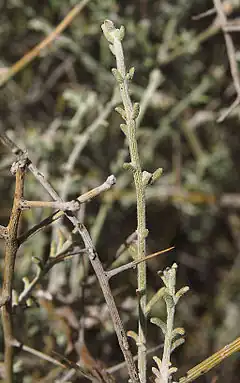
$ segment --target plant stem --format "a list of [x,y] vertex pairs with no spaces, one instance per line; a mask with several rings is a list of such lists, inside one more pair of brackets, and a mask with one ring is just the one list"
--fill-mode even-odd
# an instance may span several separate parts
[[217,352],[212,355],[208,358],[187,372],[186,376],[180,378],[179,383],[189,383],[193,381],[199,377],[205,374],[213,368],[220,364],[224,359],[237,352],[240,350],[240,337],[239,337],[229,344],[225,346]]
[[163,383],[168,383],[169,381],[169,369],[171,365],[170,357],[171,357],[172,336],[174,325],[175,304],[171,305],[167,305],[167,330],[165,335],[164,344],[164,348],[162,360],[162,369]]
[[16,254],[19,246],[17,238],[21,212],[20,203],[23,196],[24,182],[25,166],[22,166],[17,163],[18,167],[16,171],[16,179],[14,199],[13,206],[7,230],[7,235],[5,243],[4,271],[3,276],[3,282],[1,303],[2,307],[2,319],[4,339],[4,347],[5,345],[4,354],[5,378],[6,383],[13,383],[13,355],[14,357],[13,347],[11,343],[13,338],[12,297],[12,292],[15,262]]
[[[137,258],[138,260],[146,256],[146,238],[147,234],[146,223],[146,213],[145,190],[145,186],[143,180],[141,164],[139,154],[136,133],[136,116],[134,116],[134,108],[129,93],[128,80],[125,66],[123,50],[121,40],[119,36],[120,31],[115,28],[112,22],[107,20],[102,26],[104,32],[106,37],[112,44],[113,49],[112,50],[116,58],[117,71],[120,76],[119,87],[125,113],[125,119],[127,128],[126,135],[128,142],[131,161],[131,167],[133,170],[134,185],[136,190],[137,210]],[[146,372],[147,368],[146,363],[146,318],[145,314],[146,308],[146,263],[143,262],[137,265],[138,275],[138,287],[137,291],[138,295],[139,314],[138,337],[138,365],[139,375],[141,383],[146,383]],[[109,33],[110,37],[106,34]]]

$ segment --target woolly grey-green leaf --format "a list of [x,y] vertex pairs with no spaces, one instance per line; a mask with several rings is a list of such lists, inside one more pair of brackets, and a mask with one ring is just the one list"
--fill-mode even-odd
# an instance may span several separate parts
[[129,71],[126,76],[127,80],[130,81],[133,79],[135,71],[135,68],[133,67],[132,66],[129,70]]
[[120,127],[124,134],[127,136],[128,130],[128,128],[126,124],[120,124]]
[[132,118],[135,120],[139,115],[140,111],[140,104],[138,103],[134,103],[133,108]]
[[172,340],[173,340],[178,337],[180,336],[184,336],[185,332],[185,330],[183,328],[179,327],[180,328],[175,328],[172,333]]
[[102,23],[101,27],[106,38],[109,42],[113,44],[114,42],[114,38],[112,34],[112,33],[115,29],[113,22],[109,20],[105,20],[103,24]]
[[119,84],[123,83],[124,80],[120,72],[115,68],[114,69],[113,67],[112,72],[116,80]]
[[122,118],[126,121],[126,113],[124,109],[120,107],[116,107],[115,110],[118,114],[119,113]]
[[127,336],[131,338],[135,341],[136,345],[138,342],[138,334],[134,331],[131,330],[127,332]]
[[150,319],[150,322],[161,328],[162,331],[165,336],[167,330],[167,326],[165,322],[163,322],[160,318],[154,317]]
[[177,299],[178,297],[178,300],[187,292],[189,291],[189,287],[187,286],[182,287],[180,290],[178,290],[175,296]]
[[146,307],[146,314],[148,314],[153,306],[162,298],[165,291],[165,287],[163,287],[159,289],[153,296],[148,303]]
[[171,354],[174,350],[185,342],[185,339],[184,338],[180,338],[176,340],[172,343],[171,352]]
[[160,178],[163,172],[163,168],[158,168],[157,171],[156,169],[152,175],[151,181],[150,183],[152,184]]
[[142,180],[144,185],[147,186],[149,184],[152,177],[152,173],[146,172],[148,171],[143,171],[142,176]]
[[123,168],[134,173],[135,171],[136,173],[136,167],[131,163],[124,163],[123,166]]
[[121,42],[124,38],[125,34],[125,27],[122,25],[119,30],[119,39]]

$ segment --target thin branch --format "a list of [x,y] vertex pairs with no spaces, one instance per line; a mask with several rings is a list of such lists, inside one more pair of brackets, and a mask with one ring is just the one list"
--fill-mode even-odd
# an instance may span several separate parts
[[[71,368],[74,366],[74,370],[78,375],[83,376],[91,380],[92,382],[95,377],[92,373],[92,372],[67,359],[63,356],[59,354],[54,352],[59,358],[60,359],[62,359],[62,362],[42,352],[28,346],[14,339],[11,343],[13,347],[14,347],[18,348],[35,356],[41,359],[51,363],[64,369]],[[97,381],[99,380],[95,380],[93,381]]]
[[49,201],[36,201],[22,200],[21,203],[21,207],[24,211],[24,209],[37,208],[50,208],[59,210],[63,211],[67,210],[71,211],[75,211],[79,210],[80,206],[80,204],[79,202],[75,200],[67,202],[63,202]]
[[89,2],[91,0],[84,0],[79,3],[75,5],[72,9],[54,30],[42,41],[18,61],[4,74],[0,80],[0,87],[4,85],[11,78],[25,67],[37,57],[39,56],[41,51],[49,46],[58,36],[60,34],[66,29],[73,20],[83,9]]
[[66,249],[66,254],[64,254],[62,248],[57,255],[53,258],[49,258],[45,264],[41,267],[38,265],[37,273],[36,274],[33,280],[27,285],[19,296],[18,299],[18,305],[23,305],[27,300],[31,294],[34,288],[39,282],[50,270],[53,267],[59,263],[69,259],[73,256],[79,255],[87,251],[85,250],[87,249],[79,249],[75,252],[67,252],[68,249]]
[[[208,10],[192,17],[193,20],[199,20],[208,16],[212,15],[216,13],[216,9],[214,8],[212,8]],[[230,14],[233,10],[233,5],[227,0],[228,1],[224,1],[222,5],[223,6],[223,10],[225,14]]]
[[[176,46],[176,48],[165,57],[166,56],[162,57],[159,54],[159,59],[158,59],[160,67],[162,65],[163,65],[167,64],[171,62],[185,54],[195,54],[196,52],[204,41],[206,41],[210,38],[218,33],[221,27],[220,26],[219,22],[215,22],[218,20],[214,20],[214,21],[207,29],[200,33],[195,37],[194,42],[195,50],[191,49],[191,44],[187,44]],[[236,7],[237,9],[237,5],[226,3],[225,11],[227,15],[231,14]]]
[[[158,298],[162,296],[165,302],[166,307],[167,315],[166,323],[159,318],[151,318],[151,322],[161,328],[164,335],[164,343],[163,354],[161,359],[155,356],[153,358],[159,368],[152,367],[152,371],[156,376],[155,383],[169,383],[172,379],[172,374],[177,371],[177,368],[172,366],[171,359],[171,355],[174,350],[184,342],[183,334],[185,333],[183,328],[178,328],[174,329],[174,321],[176,306],[180,298],[189,290],[189,286],[183,286],[180,290],[176,291],[176,275],[177,265],[174,263],[171,267],[166,269],[163,272],[157,273],[161,275],[164,286],[160,291],[162,290],[162,294],[157,293]],[[174,333],[178,335],[176,340]]]
[[13,383],[13,348],[11,344],[13,337],[12,310],[12,293],[14,273],[15,262],[17,251],[19,247],[18,241],[17,239],[19,223],[21,214],[20,202],[23,197],[24,183],[24,179],[26,164],[25,159],[19,158],[18,161],[13,164],[12,169],[16,174],[15,192],[14,197],[13,206],[9,222],[7,228],[7,235],[5,239],[5,249],[4,264],[3,281],[1,302],[2,310],[2,318],[4,341],[4,355],[5,379],[6,383]]
[[227,18],[224,12],[222,5],[221,0],[213,0],[218,16],[220,25],[223,32],[226,46],[230,69],[237,96],[235,100],[231,106],[218,118],[218,122],[222,122],[232,111],[235,108],[239,105],[240,101],[240,82],[238,66],[236,58],[236,54],[235,49],[232,38],[230,34],[225,28],[227,25]]
[[19,236],[18,241],[20,245],[24,243],[26,240],[30,238],[36,234],[44,228],[51,224],[63,216],[63,212],[59,211],[55,212],[46,218],[44,219],[39,223],[35,225],[30,229],[26,232]]
[[192,19],[196,21],[211,15],[215,14],[216,12],[215,8],[212,8],[199,14],[192,17]]
[[[107,367],[107,372],[112,373],[114,373],[120,370],[121,369],[126,367],[126,362],[121,362],[116,365],[108,368]],[[163,348],[163,344],[161,344],[159,345],[147,350],[146,354],[149,356],[153,353],[154,353],[160,349]],[[138,357],[138,355],[135,355],[134,358],[135,361],[137,361]]]
[[[116,182],[114,175],[110,175],[104,183],[94,188],[78,197],[75,201],[71,201],[70,203],[74,202],[73,207],[76,203],[76,206],[90,201],[94,198],[99,195],[103,192],[109,190]],[[58,211],[46,218],[38,224],[25,233],[20,236],[18,240],[20,244],[21,244],[38,232],[43,228],[54,222],[64,215],[64,211]],[[58,202],[52,201],[54,202],[31,201],[22,201],[23,208],[33,207],[45,207],[50,206],[53,208],[65,207],[69,207],[68,203],[62,202]],[[73,210],[71,209],[63,209],[66,210]]]
[[45,360],[57,366],[59,366],[63,368],[66,368],[66,366],[57,360],[46,354],[30,347],[21,343],[14,339],[11,341],[11,345],[14,347],[19,348],[22,350],[38,357],[41,359]]
[[112,270],[106,272],[107,275],[109,279],[116,275],[117,275],[122,272],[130,269],[135,267],[139,264],[143,262],[145,262],[157,256],[170,251],[175,248],[174,247],[173,245],[172,247],[156,252],[149,255],[140,259],[130,262],[129,263],[118,267]]
[[98,128],[104,124],[107,118],[118,101],[119,101],[115,91],[112,98],[107,104],[106,104],[102,111],[98,116],[86,129],[77,139],[76,143],[69,157],[67,162],[64,166],[65,173],[60,193],[61,198],[64,200],[68,197],[68,190],[70,186],[71,174],[76,162],[91,136],[95,133]]
[[[113,374],[117,372],[122,369],[125,369],[126,367],[126,362],[124,361],[106,369],[106,372]],[[58,379],[57,383],[61,383],[66,382],[74,376],[76,372],[76,369],[70,369],[67,374],[59,380]],[[154,353],[160,349],[163,348],[163,344],[160,344],[160,345],[153,347],[147,350],[146,355],[147,353],[147,357]],[[135,362],[136,361],[138,360],[138,355],[136,355],[133,357]]]
[[[121,125],[121,127],[127,139],[128,143],[131,162],[126,164],[126,168],[132,172],[135,186],[137,202],[137,245],[138,259],[146,256],[146,240],[148,233],[146,226],[146,210],[145,191],[147,183],[145,183],[142,170],[137,140],[137,119],[140,111],[139,104],[133,104],[130,97],[129,88],[129,82],[133,76],[134,72],[134,67],[128,73],[126,69],[122,44],[122,40],[124,36],[124,26],[117,30],[111,20],[105,20],[101,27],[106,38],[110,44],[110,48],[116,59],[116,67],[112,71],[118,84],[124,109],[120,108],[117,110],[126,123]],[[147,370],[146,361],[146,334],[147,324],[145,316],[146,298],[146,264],[142,263],[138,265],[138,287],[139,297],[138,301],[139,311],[139,318],[138,325],[139,329],[138,346],[138,370],[141,383],[145,383]]]
[[228,24],[224,27],[224,31],[229,32],[239,32],[240,30],[240,23],[239,18],[237,23],[236,21],[233,23],[228,22]]
[[137,231],[134,231],[133,233],[129,235],[125,241],[121,245],[117,251],[116,254],[116,258],[119,258],[135,241],[136,243],[137,237]]
[[[130,348],[124,327],[120,317],[109,285],[108,280],[99,257],[86,228],[83,224],[79,222],[73,212],[64,211],[64,214],[69,220],[80,235],[87,250],[87,254],[98,279],[100,285],[109,310],[121,350],[127,363],[128,373],[133,383],[140,383],[139,379]],[[27,157],[29,169],[53,199],[58,202],[63,202],[56,192],[40,171],[36,168],[28,157]],[[5,134],[1,133],[0,137],[4,143],[8,146],[13,153],[17,152],[26,156],[26,153],[17,147]]]
[[142,94],[142,97],[140,101],[141,107],[140,112],[136,121],[137,128],[138,127],[139,127],[145,114],[148,107],[152,100],[154,94],[159,86],[163,80],[164,79],[162,74],[159,69],[155,69],[151,71],[149,78],[149,82],[147,87]]

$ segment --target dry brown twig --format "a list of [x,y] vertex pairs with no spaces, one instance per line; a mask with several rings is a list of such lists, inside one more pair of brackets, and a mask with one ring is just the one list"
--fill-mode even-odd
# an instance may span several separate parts
[[170,251],[174,249],[174,246],[171,247],[157,252],[156,252],[144,257],[137,260],[136,260],[115,268],[106,272],[108,279],[112,278],[112,277],[117,275],[122,272],[131,269],[129,268],[134,268],[139,264],[143,262],[147,262],[147,261],[156,257],[162,254]]
[[12,171],[15,175],[16,180],[13,207],[8,225],[6,229],[5,244],[4,267],[3,276],[2,295],[0,304],[2,313],[2,319],[4,342],[5,344],[4,355],[5,373],[6,383],[11,383],[13,380],[13,348],[10,342],[14,339],[13,330],[12,296],[15,260],[19,246],[17,238],[18,236],[18,229],[21,213],[20,203],[23,196],[25,171],[27,166],[27,162],[23,155],[12,165]]
[[187,372],[186,376],[180,378],[179,383],[189,383],[194,381],[199,377],[206,373],[219,364],[226,358],[240,350],[240,337],[239,337],[229,344],[225,346],[217,352],[212,355],[196,366]]
[[214,4],[218,17],[218,21],[223,32],[226,46],[230,69],[233,81],[237,96],[235,100],[226,111],[221,114],[217,121],[222,122],[240,103],[240,80],[239,76],[235,49],[233,41],[231,36],[226,27],[228,23],[227,18],[223,9],[223,5],[220,0],[213,0]]

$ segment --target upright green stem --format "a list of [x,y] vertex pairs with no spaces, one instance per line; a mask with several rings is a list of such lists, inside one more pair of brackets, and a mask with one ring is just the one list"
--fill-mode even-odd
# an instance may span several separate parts
[[[146,223],[145,186],[143,179],[143,174],[140,161],[136,133],[136,120],[137,114],[130,98],[128,82],[130,73],[126,73],[123,51],[121,41],[124,31],[122,28],[118,30],[114,27],[113,23],[106,20],[102,27],[104,33],[109,42],[112,44],[110,47],[116,58],[117,69],[113,70],[113,72],[118,82],[124,110],[122,115],[126,123],[126,129],[124,132],[128,140],[131,163],[127,164],[129,169],[132,170],[136,192],[137,206],[137,231],[138,237],[137,241],[138,255],[137,254],[138,259],[143,258],[146,254],[146,238],[147,234]],[[145,314],[146,310],[146,263],[144,262],[138,265],[138,284],[139,320],[138,349],[138,365],[139,375],[141,383],[146,383],[146,318]]]
[[168,383],[169,379],[169,371],[171,364],[171,353],[172,339],[172,335],[174,327],[174,322],[175,306],[174,304],[170,305],[168,303],[167,308],[167,327],[164,342],[164,350],[162,360],[162,369],[163,383]]

